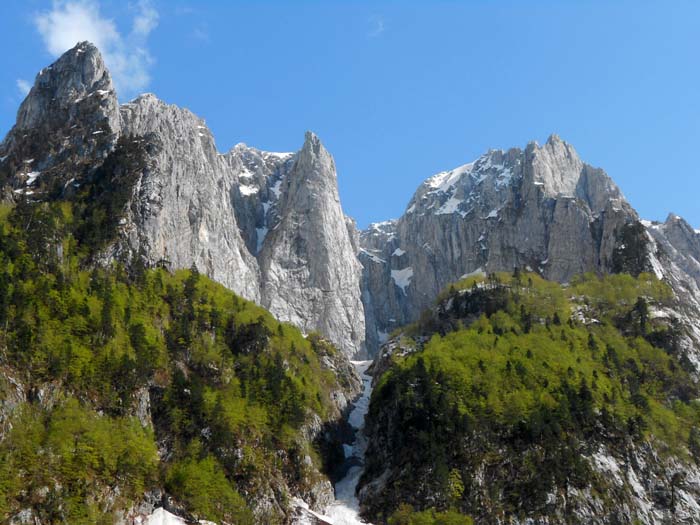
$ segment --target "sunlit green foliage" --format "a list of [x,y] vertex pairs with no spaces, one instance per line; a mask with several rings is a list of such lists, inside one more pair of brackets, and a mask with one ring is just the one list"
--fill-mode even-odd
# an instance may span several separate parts
[[[240,525],[251,525],[255,522],[243,499],[232,487],[217,460],[211,456],[207,456],[200,460],[190,457],[175,463],[169,471],[166,486],[172,494],[190,508],[195,509],[201,517],[211,520],[219,520]],[[194,453],[195,458],[200,454]]]
[[[22,494],[43,493],[40,503],[36,507],[41,517],[50,522],[60,516],[70,523],[96,523],[102,520],[109,522],[109,515],[102,512],[94,500],[92,492],[95,485],[109,486],[121,481],[121,487],[127,491],[117,497],[129,499],[137,497],[157,479],[157,454],[152,432],[143,428],[135,418],[103,418],[92,410],[81,406],[75,399],[69,398],[52,410],[44,412],[27,404],[15,419],[9,436],[0,443],[0,460],[2,477],[0,489],[4,501],[0,501],[0,508],[5,511],[9,510],[9,500]],[[58,500],[61,508],[59,514]]]
[[[0,444],[0,514],[26,506],[42,507],[57,521],[75,523],[98,521],[88,494],[98,486],[118,486],[123,498],[134,499],[145,490],[164,483],[196,515],[244,524],[248,512],[237,490],[249,494],[292,467],[280,461],[276,450],[287,450],[291,457],[315,456],[299,438],[299,429],[312,411],[324,418],[329,414],[331,389],[337,388],[334,375],[320,366],[319,356],[336,351],[316,336],[305,338],[295,327],[277,322],[268,312],[199,274],[196,268],[173,273],[134,264],[128,269],[118,264],[102,269],[90,262],[97,254],[89,242],[100,246],[105,239],[90,238],[81,207],[64,202],[36,204],[22,201],[14,208],[0,207],[0,362],[20,378],[27,391],[44,389],[60,396],[53,408],[34,402],[18,413],[12,434]],[[146,431],[131,417],[145,394],[149,393],[155,431]],[[157,467],[154,443],[165,440],[169,451],[166,462]],[[97,233],[109,235],[111,217]],[[198,495],[193,478],[207,488]],[[53,486],[61,486],[60,498],[54,495]]]
[[[469,496],[472,477],[479,468],[500,481],[493,491],[503,488],[504,507],[514,513],[541,506],[554,487],[595,487],[595,478],[583,458],[585,445],[599,440],[619,447],[627,441],[655,440],[660,450],[686,457],[700,450],[698,388],[679,355],[677,325],[671,320],[654,319],[649,308],[669,305],[672,298],[669,288],[650,275],[582,276],[566,287],[530,274],[501,274],[459,282],[442,294],[440,304],[404,333],[417,339],[428,338],[420,350],[395,359],[395,365],[383,375],[373,394],[368,425],[404,474],[391,481],[386,489],[388,501],[405,501],[408,493],[413,504],[447,508],[456,504],[460,510],[471,513],[477,503]],[[373,464],[374,452],[370,441],[368,475],[381,472],[387,465]],[[520,458],[513,465],[507,458]]]
[[388,520],[389,525],[473,525],[473,521],[470,517],[451,510],[442,512],[438,512],[433,509],[417,512],[409,505],[403,504]]

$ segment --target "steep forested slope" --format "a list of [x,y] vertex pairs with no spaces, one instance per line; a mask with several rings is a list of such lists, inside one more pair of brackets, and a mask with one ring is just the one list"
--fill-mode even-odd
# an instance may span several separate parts
[[[339,418],[348,398],[358,391],[359,383],[350,364],[329,344],[315,334],[305,338],[296,328],[276,321],[269,313],[200,275],[196,268],[171,273],[163,268],[147,269],[140,265],[99,267],[93,264],[103,239],[114,232],[108,225],[118,219],[78,198],[73,202],[33,203],[23,199],[15,206],[2,206],[0,225],[0,519],[26,522],[87,524],[116,522],[163,504],[193,517],[231,523],[275,523],[289,521],[289,498],[295,495],[320,506],[332,499],[332,487],[323,472],[323,459],[316,449],[333,450],[328,443],[321,444],[323,424]],[[99,199],[96,187],[84,194]]]
[[419,322],[394,335],[375,365],[375,387],[367,423],[369,446],[361,498],[368,514],[380,522],[403,502],[418,508],[452,509],[473,515],[479,523],[525,522],[536,523],[694,523],[698,518],[697,498],[700,493],[700,407],[692,366],[679,353],[677,324],[669,314],[674,299],[669,287],[648,274],[576,278],[567,287],[519,272],[466,279],[443,293],[434,309],[426,312]]

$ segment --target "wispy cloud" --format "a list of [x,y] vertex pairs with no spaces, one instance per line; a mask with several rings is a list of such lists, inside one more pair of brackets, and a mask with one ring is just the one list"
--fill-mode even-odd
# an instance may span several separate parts
[[372,15],[369,19],[370,28],[367,34],[368,38],[375,38],[381,35],[385,30],[385,23],[383,17],[380,15]]
[[26,80],[22,79],[18,79],[17,78],[16,83],[17,88],[22,96],[26,96],[29,92],[32,86],[31,83]]
[[74,46],[77,42],[86,40],[91,42],[99,48],[111,73],[118,92],[123,96],[130,96],[144,89],[150,81],[149,71],[153,61],[147,47],[147,40],[151,32],[156,28],[159,18],[158,13],[149,0],[140,0],[131,6],[132,18],[130,30],[126,34],[121,34],[114,21],[102,15],[99,3],[95,0],[54,0],[51,10],[39,13],[34,17],[35,25],[42,37],[47,49],[52,55],[57,56]]
[[192,30],[191,36],[196,40],[206,43],[210,43],[211,39],[210,34],[208,28],[205,24],[199,24]]

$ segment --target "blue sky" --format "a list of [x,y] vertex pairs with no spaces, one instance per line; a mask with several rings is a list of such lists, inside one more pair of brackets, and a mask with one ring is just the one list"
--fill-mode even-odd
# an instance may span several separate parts
[[100,40],[113,64],[123,101],[142,91],[154,92],[165,101],[185,106],[206,119],[222,151],[240,142],[276,152],[299,149],[305,129],[315,130],[337,161],[342,206],[362,225],[400,215],[420,182],[432,174],[471,161],[489,148],[522,147],[531,140],[543,142],[552,131],[574,145],[583,159],[608,171],[643,217],[662,221],[671,210],[700,228],[700,162],[700,30],[700,2],[598,2],[594,1],[462,2],[233,2],[77,0],[61,1],[28,0],[24,2],[2,2],[0,9],[0,136],[10,130],[26,83],[70,41],[89,34]]

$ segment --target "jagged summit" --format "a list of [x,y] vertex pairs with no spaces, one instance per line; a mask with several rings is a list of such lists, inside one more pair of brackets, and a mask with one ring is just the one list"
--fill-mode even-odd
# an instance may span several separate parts
[[[19,108],[16,125],[18,129],[29,129],[37,127],[48,117],[75,117],[76,104],[86,97],[95,94],[104,97],[116,97],[110,74],[97,47],[88,42],[81,42],[61,56],[56,62],[40,71],[31,90]],[[117,123],[114,119],[111,123],[113,128],[117,128]]]
[[628,206],[617,186],[603,171],[583,163],[572,146],[553,134],[542,147],[531,142],[525,149],[513,148],[506,150],[490,150],[474,161],[451,170],[439,173],[429,178],[420,186],[407,206],[406,214],[459,214],[462,218],[481,214],[482,219],[497,219],[499,209],[516,193],[523,194],[534,192],[545,198],[569,197],[582,200],[596,213],[602,211],[611,199],[621,206]]
[[16,123],[0,146],[0,175],[7,199],[8,193],[37,196],[55,195],[71,191],[74,183],[79,184],[112,150],[121,131],[121,122],[118,103],[110,75],[97,48],[88,42],[81,42],[39,73],[32,88],[18,110]]

